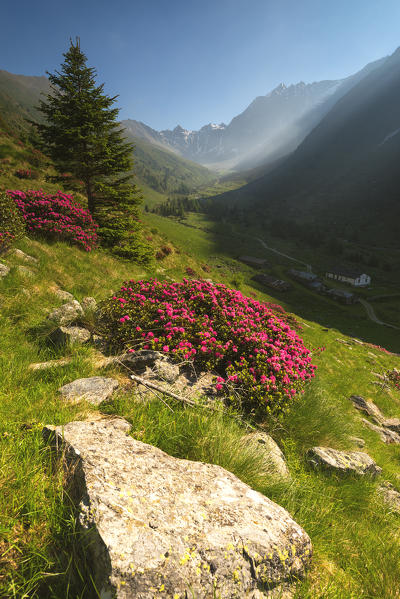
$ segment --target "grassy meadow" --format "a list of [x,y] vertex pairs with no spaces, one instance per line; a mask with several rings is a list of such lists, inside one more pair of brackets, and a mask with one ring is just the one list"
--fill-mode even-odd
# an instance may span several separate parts
[[[258,245],[254,239],[240,241],[225,227],[205,222],[196,214],[186,225],[152,214],[144,214],[147,235],[156,248],[168,243],[174,251],[146,270],[100,251],[88,254],[62,243],[47,243],[25,238],[17,247],[39,259],[31,277],[22,275],[16,267],[21,263],[11,254],[1,260],[11,266],[11,273],[0,281],[0,381],[0,597],[22,599],[91,599],[98,596],[93,589],[77,539],[72,507],[64,490],[62,469],[41,441],[42,424],[63,424],[73,420],[118,414],[131,421],[133,437],[158,446],[172,455],[221,465],[287,509],[311,537],[314,548],[313,565],[306,580],[298,583],[297,599],[398,599],[400,595],[400,516],[392,512],[376,491],[379,481],[340,478],[311,471],[303,457],[309,446],[326,445],[340,449],[356,449],[349,435],[365,438],[367,451],[383,469],[382,478],[400,486],[400,446],[384,445],[376,433],[362,426],[361,417],[347,398],[354,393],[375,401],[388,417],[400,415],[400,393],[392,388],[381,388],[375,375],[400,365],[400,357],[367,345],[353,344],[352,337],[399,352],[398,332],[370,322],[359,306],[343,306],[314,294],[297,284],[286,295],[269,295],[250,280],[255,271],[235,260],[237,253],[255,254]],[[106,372],[99,367],[100,354],[89,345],[60,351],[45,344],[46,313],[62,303],[53,293],[58,287],[73,293],[78,300],[89,294],[99,300],[110,295],[125,279],[155,276],[169,279],[183,279],[187,266],[201,276],[235,287],[260,299],[280,303],[303,323],[302,335],[308,347],[315,348],[316,378],[284,417],[257,423],[278,441],[287,458],[293,481],[277,484],[263,472],[261,455],[251,450],[240,450],[238,440],[249,431],[248,424],[233,414],[183,407],[164,396],[172,411],[156,398],[148,403],[135,402],[136,389],[124,372],[107,369],[107,375],[118,377],[123,387],[113,400],[96,407],[84,403],[71,405],[59,401],[57,388],[75,379]],[[36,372],[28,364],[66,356],[70,361],[64,366]],[[272,265],[277,273],[287,267],[278,261]]]

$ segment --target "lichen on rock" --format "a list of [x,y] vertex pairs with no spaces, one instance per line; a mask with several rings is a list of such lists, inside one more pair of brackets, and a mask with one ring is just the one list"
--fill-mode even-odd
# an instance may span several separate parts
[[101,597],[124,599],[152,599],[157,596],[183,599],[188,596],[226,599],[287,596],[295,581],[303,576],[310,563],[312,548],[309,537],[284,509],[246,485],[229,472],[218,466],[174,458],[156,448],[136,440],[127,434],[130,427],[126,421],[118,419],[105,419],[92,422],[72,422],[62,427],[45,426],[43,437],[65,455],[72,486],[72,494],[79,506],[79,523],[85,533],[82,537],[94,580]]

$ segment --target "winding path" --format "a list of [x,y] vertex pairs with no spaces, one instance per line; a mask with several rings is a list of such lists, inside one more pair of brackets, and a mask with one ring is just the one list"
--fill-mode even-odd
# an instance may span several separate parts
[[312,272],[312,266],[298,259],[288,255],[266,245],[266,244],[262,239],[257,237],[257,241],[259,241],[264,248],[277,254],[287,258],[288,259],[296,262],[303,265],[304,266],[306,266],[308,272]]
[[376,315],[373,308],[369,302],[364,299],[360,298],[359,301],[365,308],[369,318],[374,322],[381,325],[389,327],[395,329],[400,330],[400,327],[381,321]]

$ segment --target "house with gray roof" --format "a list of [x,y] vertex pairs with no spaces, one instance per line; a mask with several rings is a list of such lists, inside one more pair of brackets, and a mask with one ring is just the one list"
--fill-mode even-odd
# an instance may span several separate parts
[[368,274],[364,273],[360,270],[353,270],[346,267],[342,267],[334,267],[326,271],[325,275],[327,278],[349,284],[353,286],[360,287],[364,287],[370,285],[371,281],[371,278]]

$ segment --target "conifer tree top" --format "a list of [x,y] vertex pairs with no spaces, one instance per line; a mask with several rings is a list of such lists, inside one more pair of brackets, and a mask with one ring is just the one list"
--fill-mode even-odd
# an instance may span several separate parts
[[117,97],[109,97],[104,92],[104,84],[96,85],[96,70],[92,67],[87,66],[87,59],[80,46],[79,37],[75,43],[71,40],[69,49],[64,55],[64,61],[59,70],[48,74],[52,92],[40,104],[39,108],[47,121],[37,127],[47,151],[59,169],[70,173],[84,181],[88,198],[89,208],[92,212],[96,205],[97,193],[104,196],[105,186],[109,187],[107,201],[114,196],[113,190],[128,182],[131,175],[133,146],[125,141],[117,120],[119,109],[113,106]]

